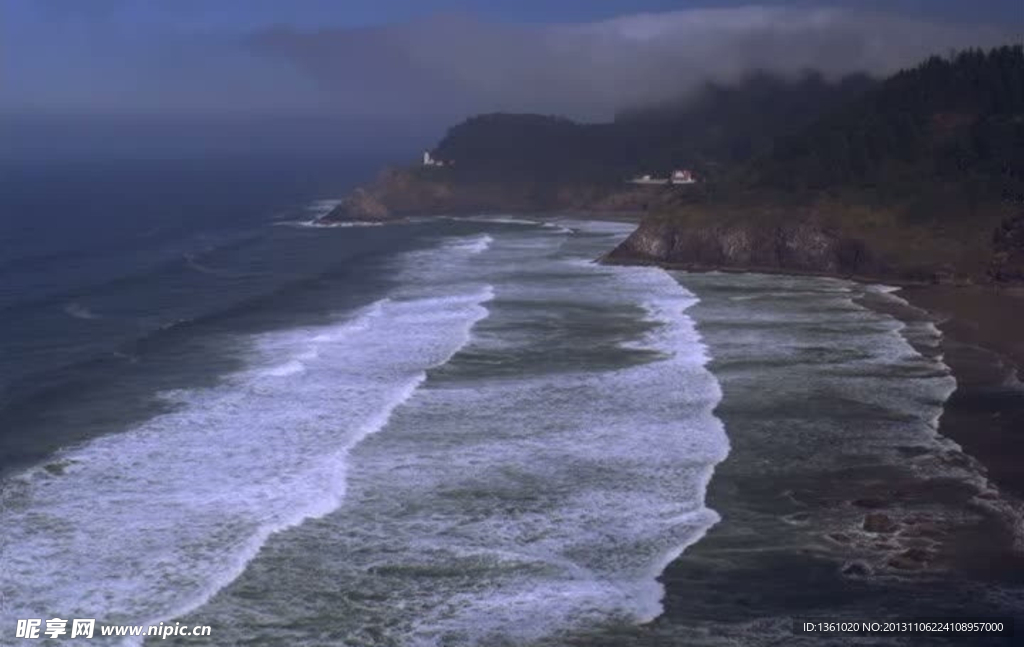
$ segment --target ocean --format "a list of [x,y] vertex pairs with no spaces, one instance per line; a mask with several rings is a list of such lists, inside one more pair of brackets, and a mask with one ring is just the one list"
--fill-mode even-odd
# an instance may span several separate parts
[[[414,219],[389,225],[318,227],[312,224],[366,168],[317,165],[301,169],[269,163],[215,168],[168,162],[114,167],[28,169],[4,176],[0,262],[0,550],[0,643],[7,644],[18,618],[97,618],[101,624],[208,624],[216,645],[445,645],[658,644],[674,621],[694,636],[730,635],[727,618],[744,605],[714,600],[715,583],[694,580],[672,589],[670,563],[692,552],[727,582],[766,545],[805,549],[827,558],[836,579],[852,553],[866,561],[906,549],[896,539],[885,549],[852,530],[862,517],[822,495],[830,475],[902,468],[986,487],[971,464],[955,469],[933,458],[955,450],[935,429],[954,382],[938,351],[939,333],[929,321],[905,323],[863,303],[897,298],[886,289],[830,279],[672,273],[651,267],[610,267],[592,262],[631,232],[630,223],[510,214]],[[785,638],[793,610],[783,608],[760,635]],[[708,532],[734,557],[700,557]]]

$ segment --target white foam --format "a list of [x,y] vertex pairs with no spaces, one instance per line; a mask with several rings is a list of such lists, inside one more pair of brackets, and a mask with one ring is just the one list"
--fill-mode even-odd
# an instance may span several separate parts
[[[722,397],[717,381],[704,366],[710,356],[686,310],[698,300],[660,269],[616,268],[577,262],[605,250],[609,237],[629,233],[617,223],[607,234],[572,237],[544,228],[440,241],[439,249],[407,254],[391,276],[400,286],[380,301],[332,325],[271,333],[251,339],[248,365],[216,386],[164,394],[178,408],[137,428],[62,454],[63,475],[37,469],[5,483],[3,522],[12,542],[8,588],[17,592],[9,617],[39,617],[58,612],[129,624],[165,620],[204,605],[203,613],[245,633],[268,619],[281,631],[299,628],[288,614],[298,604],[337,603],[337,591],[385,590],[388,602],[369,598],[331,617],[359,632],[370,626],[402,645],[479,644],[554,636],[573,627],[619,619],[645,623],[661,613],[660,571],[719,519],[703,502],[713,466],[728,453],[728,440],[713,410]],[[492,298],[498,316],[470,330]],[[248,568],[269,540],[268,564]],[[280,530],[329,513],[327,517],[271,539]],[[605,323],[624,327],[623,337],[609,336]],[[455,575],[435,578],[417,575],[418,569]],[[424,383],[427,366],[447,365]],[[522,371],[504,368],[525,353]],[[287,562],[287,574],[268,565]],[[223,588],[246,572],[238,587]]]
[[572,233],[572,230],[562,226],[555,222],[517,217],[499,216],[490,216],[484,215],[482,216],[465,217],[447,216],[445,219],[457,221],[487,223],[485,224],[504,224],[519,225],[539,227],[557,230],[562,233]]
[[481,234],[468,239],[457,239],[447,244],[446,248],[450,250],[467,252],[471,254],[479,254],[489,249],[494,240],[489,234]]
[[551,224],[543,221],[517,217],[480,215],[482,216],[445,216],[444,219],[449,220],[467,222],[491,223],[502,224],[517,224],[535,226],[545,226]]
[[313,201],[305,206],[303,211],[311,215],[309,219],[295,221],[291,220],[287,220],[279,221],[274,224],[284,225],[307,226],[322,226],[317,224],[320,219],[327,215],[344,201],[341,199],[323,199]]
[[612,220],[588,219],[587,220],[566,218],[557,220],[559,224],[572,230],[590,234],[612,236],[624,239],[637,228],[638,223]]
[[382,226],[386,224],[392,224],[392,222],[366,221],[323,221],[318,218],[310,220],[286,220],[273,223],[276,226],[282,226],[300,228],[326,229],[343,228],[373,227]]
[[[285,377],[299,373],[304,372],[306,368],[304,363],[298,359],[294,359],[275,366],[260,370],[259,375],[273,377]],[[301,355],[307,356],[311,353],[301,353]]]
[[300,228],[312,228],[321,229],[383,226],[386,223],[378,221],[359,221],[355,220],[349,221],[326,222],[321,219],[329,214],[345,200],[335,198],[314,200],[302,209],[311,217],[297,220],[292,219],[280,220],[272,223],[276,226],[282,226]]
[[[951,372],[936,354],[919,352],[917,348],[937,349],[942,335],[933,322],[914,313],[906,322],[864,306],[859,299],[866,294],[881,295],[903,305],[888,286],[866,286],[834,279],[756,275],[705,274],[691,279],[707,290],[725,292],[710,311],[703,314],[701,324],[723,328],[727,332],[718,334],[716,352],[722,372],[732,375],[744,385],[743,406],[753,409],[760,407],[774,413],[780,407],[802,408],[807,401],[834,402],[836,407],[851,406],[858,412],[873,412],[883,420],[858,431],[847,423],[838,424],[835,442],[849,447],[846,451],[859,455],[877,452],[886,459],[907,462],[900,449],[913,445],[945,450],[953,447],[937,430],[945,401],[957,386]],[[762,296],[756,307],[734,296]],[[838,423],[822,415],[822,433]],[[844,454],[828,452],[820,458],[824,461]],[[748,385],[759,383],[766,385],[756,390]],[[804,298],[790,297],[802,293]]]
[[[539,487],[570,489],[553,497],[552,509],[460,528],[460,537],[470,545],[517,552],[519,561],[544,571],[544,577],[502,581],[495,589],[458,596],[460,611],[433,615],[410,644],[435,644],[437,637],[453,631],[469,644],[484,644],[491,638],[527,640],[615,617],[645,623],[661,615],[664,590],[657,578],[668,563],[700,538],[719,518],[702,502],[713,466],[728,454],[728,442],[721,424],[712,412],[722,396],[716,380],[703,366],[709,359],[691,320],[682,312],[697,300],[659,269],[625,267],[593,285],[596,298],[610,304],[641,300],[655,329],[625,346],[659,352],[661,359],[608,372],[559,373],[548,378],[476,380],[464,389],[422,393],[410,410],[446,408],[473,412],[471,420],[501,420],[498,438],[474,440],[474,457],[501,456],[500,465]],[[461,466],[458,474],[485,489],[496,468],[485,463]]]
[[342,199],[333,198],[329,199],[316,200],[307,205],[306,210],[309,211],[322,214],[330,211],[342,203]]
[[72,317],[84,320],[93,320],[98,319],[101,317],[82,304],[75,302],[65,304],[64,311],[65,313]]
[[218,386],[164,394],[176,409],[119,434],[102,437],[52,458],[66,466],[58,473],[39,466],[5,481],[0,502],[5,540],[0,587],[5,597],[0,622],[12,626],[16,617],[94,617],[105,623],[152,623],[176,617],[198,607],[240,574],[272,534],[336,509],[345,495],[348,452],[360,441],[386,424],[394,410],[417,390],[429,368],[443,364],[468,341],[470,328],[488,313],[482,305],[494,295],[488,285],[478,285],[405,294],[401,299],[380,301],[329,326],[268,333],[250,339],[249,367],[224,378]]
[[[474,339],[444,371],[445,379],[416,391],[384,433],[359,446],[354,458],[356,488],[319,536],[332,543],[318,563],[326,589],[357,590],[370,586],[404,602],[401,608],[369,603],[336,620],[341,625],[382,627],[383,641],[406,645],[511,644],[554,636],[578,626],[617,619],[645,623],[661,614],[664,590],[656,579],[666,565],[719,519],[703,502],[713,466],[728,454],[728,440],[713,410],[722,397],[716,379],[704,368],[709,356],[691,319],[683,312],[698,300],[660,269],[580,265],[568,254],[551,256],[563,241],[540,231],[497,236],[485,262],[472,269],[495,288],[494,315],[474,331]],[[593,358],[594,335],[608,334],[602,322],[622,324],[623,313],[631,313],[630,339],[618,344],[623,362],[612,368]],[[580,332],[554,341],[543,332],[523,332],[552,322]],[[529,356],[519,371],[502,368],[522,354]],[[226,599],[210,615],[237,605]],[[421,573],[444,573],[445,577],[423,577]]]

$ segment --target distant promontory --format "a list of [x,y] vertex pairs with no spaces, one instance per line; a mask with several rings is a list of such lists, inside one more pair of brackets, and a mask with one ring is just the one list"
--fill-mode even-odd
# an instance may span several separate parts
[[[376,181],[353,192],[325,220],[381,220],[417,215],[504,212],[640,213],[644,217],[637,231],[605,260],[621,263],[655,263],[687,268],[774,271],[929,282],[1015,282],[1024,279],[1024,52],[1019,44],[986,51],[968,50],[949,58],[935,57],[880,82],[859,75],[832,82],[812,73],[795,80],[754,73],[733,86],[712,85],[669,104],[625,110],[609,123],[582,124],[558,117],[508,114],[481,115],[454,126],[422,162],[383,172]],[[696,181],[683,185],[655,180],[673,172]],[[629,179],[651,175],[651,181],[630,183]]]

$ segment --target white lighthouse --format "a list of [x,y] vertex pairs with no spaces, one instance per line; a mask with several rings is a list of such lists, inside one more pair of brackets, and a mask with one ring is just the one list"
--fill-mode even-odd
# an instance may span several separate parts
[[441,167],[446,166],[444,162],[440,160],[434,159],[431,155],[429,151],[424,151],[422,165],[426,167]]

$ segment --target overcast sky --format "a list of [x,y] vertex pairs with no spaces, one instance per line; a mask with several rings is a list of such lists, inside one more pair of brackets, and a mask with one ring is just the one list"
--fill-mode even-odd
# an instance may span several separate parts
[[855,71],[888,73],[937,51],[1021,41],[1024,0],[921,0],[745,3],[726,0],[436,0],[0,0],[0,114],[147,116],[296,116],[454,119],[474,112],[496,110],[560,113],[583,119],[604,119],[620,106],[672,96],[708,78],[728,80],[756,67],[790,74],[811,66],[832,75]]

